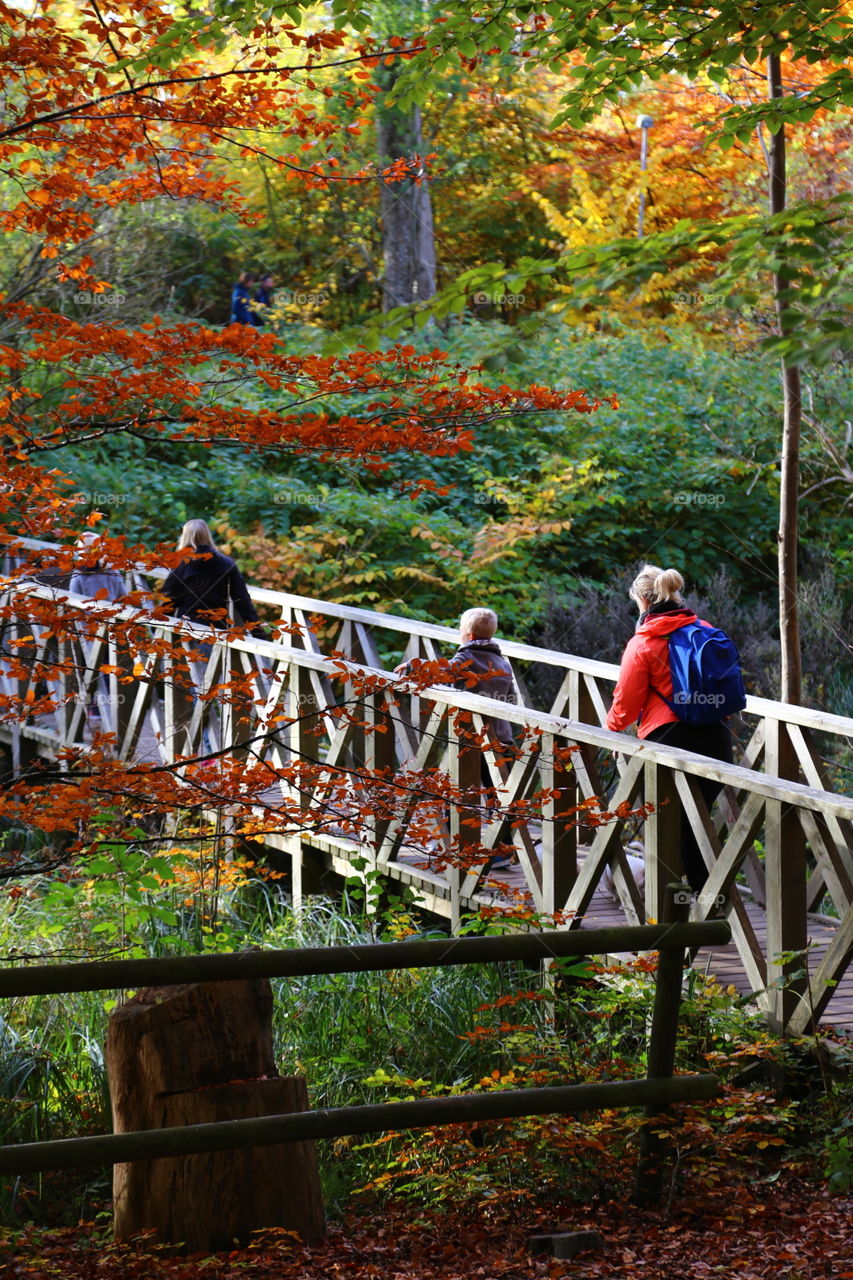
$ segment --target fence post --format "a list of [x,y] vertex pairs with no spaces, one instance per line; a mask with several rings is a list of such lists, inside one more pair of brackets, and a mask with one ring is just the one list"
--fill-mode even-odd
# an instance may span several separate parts
[[[647,1079],[669,1079],[673,1077],[684,962],[684,950],[681,946],[660,949],[654,1002],[647,1054]],[[661,1194],[663,1178],[663,1145],[655,1129],[655,1117],[660,1117],[664,1107],[646,1107],[646,1122],[640,1132],[639,1145],[640,1152],[634,1199],[639,1204],[658,1201]],[[689,919],[691,893],[681,883],[669,883],[664,890],[664,921],[682,923]]]
[[[287,785],[290,798],[303,817],[307,819],[317,784],[312,768],[318,753],[317,737],[315,731],[318,721],[314,714],[315,704],[308,671],[294,661],[288,661],[285,678],[286,688],[283,705],[286,709],[286,722],[279,735],[279,740],[287,744],[283,753],[284,763],[293,770],[292,779]],[[286,837],[291,866],[291,888],[294,910],[301,910],[303,903],[303,854],[302,837],[299,830],[295,830]]]
[[646,819],[644,831],[645,851],[645,912],[647,921],[667,920],[667,905],[666,888],[671,882],[680,880],[683,869],[680,851],[681,841],[681,807],[672,770],[651,760],[644,763],[644,786],[645,802],[655,807]]
[[135,691],[137,687],[134,674],[135,662],[133,654],[126,636],[117,640],[111,630],[108,634],[108,663],[112,669],[107,678],[108,695],[107,699],[109,718],[105,727],[115,735],[115,750],[117,755],[126,757],[125,740],[130,724],[133,696],[131,690]]
[[373,858],[377,856],[393,816],[393,809],[390,796],[383,787],[383,779],[392,777],[396,766],[394,710],[387,692],[378,689],[364,697],[364,735],[365,766],[368,775],[366,785],[369,808],[363,822],[364,843],[370,846]]
[[174,764],[178,756],[185,753],[188,724],[194,706],[194,697],[188,686],[191,682],[189,665],[183,645],[180,626],[162,630],[163,640],[169,642],[170,648],[162,660],[164,670],[162,707],[163,711],[162,727],[163,740],[162,747],[167,764]]
[[[472,742],[473,733],[469,713],[457,711],[448,715],[449,776],[453,794],[450,806],[450,820],[451,856],[464,855],[465,851],[481,844],[480,775],[481,750]],[[460,894],[463,872],[458,861],[448,866],[445,874],[450,887],[451,905],[451,927],[454,932],[459,927],[461,916]]]
[[542,803],[542,876],[543,910],[551,915],[564,907],[577,878],[577,777],[572,767],[556,759],[555,752],[560,747],[553,733],[543,733],[540,742],[540,784],[543,792],[551,794]]
[[[34,766],[38,766],[39,760],[37,743],[24,731],[31,718],[23,711],[27,703],[27,694],[35,692],[35,683],[31,677],[21,678],[14,676],[9,679],[13,698],[19,709],[17,721],[13,719],[11,730],[12,741],[11,748],[14,775],[19,777]],[[4,641],[14,661],[22,664],[31,672],[35,664],[37,649],[32,624],[25,615],[25,604],[15,597],[12,619],[6,623]]]
[[[806,842],[797,808],[780,801],[767,799],[765,803],[765,851],[767,944],[767,969],[768,1019],[772,1030],[784,1033],[793,1015],[798,1009],[806,991],[805,971],[808,967]],[[767,775],[797,780],[799,772],[796,754],[785,724],[769,717],[766,723],[765,766]]]
[[248,756],[247,742],[252,738],[254,726],[252,697],[250,691],[242,686],[249,673],[240,668],[240,654],[232,649],[227,641],[223,646],[223,665],[221,680],[229,689],[220,705],[221,749],[228,748],[232,757],[245,762]]
[[[272,1042],[273,994],[268,979],[230,983],[207,983],[147,988],[116,1008],[110,1016],[105,1055],[116,1133],[190,1127],[194,1124],[308,1111],[308,1092],[303,1077],[277,1075]],[[227,1153],[191,1155],[115,1164],[113,1177],[115,1238],[122,1243],[149,1229],[164,1252],[208,1253],[247,1243],[251,1232],[268,1227],[298,1231],[306,1244],[320,1244],[325,1234],[325,1218],[314,1142],[306,1141],[271,1146],[246,1147]]]

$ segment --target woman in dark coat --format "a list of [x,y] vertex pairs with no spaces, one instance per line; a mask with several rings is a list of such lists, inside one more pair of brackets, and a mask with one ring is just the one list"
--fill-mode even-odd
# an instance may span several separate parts
[[[211,532],[205,520],[195,519],[184,524],[177,549],[191,548],[196,554],[168,574],[163,589],[176,616],[207,627],[225,629],[231,624],[229,606],[233,604],[241,622],[254,624],[252,634],[261,639],[266,638],[242,577],[233,559],[216,549]],[[193,642],[189,669],[197,694],[204,692],[208,665],[214,646],[209,640]],[[207,723],[209,717],[215,725],[219,718],[211,707],[203,716],[202,745],[204,754],[208,755],[216,748]]]
[[190,548],[197,554],[182,563],[166,577],[163,590],[170,599],[174,615],[202,624],[223,628],[229,626],[229,605],[233,603],[242,622],[255,624],[251,633],[259,638],[266,638],[242,577],[234,560],[216,549],[212,533],[204,519],[186,521],[177,545],[178,550]]

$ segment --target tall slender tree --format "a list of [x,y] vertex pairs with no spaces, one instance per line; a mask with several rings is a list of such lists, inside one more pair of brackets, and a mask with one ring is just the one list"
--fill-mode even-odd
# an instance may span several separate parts
[[[781,697],[785,702],[799,703],[802,696],[802,663],[798,601],[798,520],[802,403],[800,366],[783,354],[782,361],[783,410],[778,541],[778,577],[781,654]],[[771,137],[769,149],[769,202],[772,215],[784,213],[787,202],[786,131],[783,122]],[[773,274],[773,288],[780,334],[786,336],[790,330],[787,293],[790,283],[784,259]],[[781,59],[777,52],[768,56],[767,73],[770,100],[778,101],[784,97]]]
[[[436,258],[432,205],[424,155],[425,150],[421,110],[418,102],[402,106],[395,103],[395,91],[402,64],[397,60],[378,68],[376,76],[380,91],[376,99],[377,152],[380,169],[386,171],[400,161],[407,162],[407,176],[391,181],[384,177],[379,184],[383,237],[383,311],[429,300],[436,293]],[[393,0],[380,8],[379,22],[395,41],[414,43],[426,15],[422,0]]]
[[402,111],[388,103],[387,98],[377,100],[377,149],[380,166],[384,168],[403,158],[416,165],[408,176],[397,182],[381,181],[380,194],[383,235],[383,311],[428,300],[436,293],[436,256],[431,197],[424,165],[416,160],[423,156],[424,146],[421,113],[418,105]]

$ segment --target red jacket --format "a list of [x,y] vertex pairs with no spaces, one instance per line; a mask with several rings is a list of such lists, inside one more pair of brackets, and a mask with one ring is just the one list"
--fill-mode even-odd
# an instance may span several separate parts
[[704,626],[712,625],[700,619],[689,609],[685,607],[661,613],[648,613],[627,645],[623,654],[618,681],[614,691],[612,705],[605,724],[609,730],[623,731],[640,718],[638,737],[645,738],[653,730],[669,723],[677,722],[678,718],[663,699],[672,699],[673,692],[668,653],[668,635],[685,624],[698,622]]

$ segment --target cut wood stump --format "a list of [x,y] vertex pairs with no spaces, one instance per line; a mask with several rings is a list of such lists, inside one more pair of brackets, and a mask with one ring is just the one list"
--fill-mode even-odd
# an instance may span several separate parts
[[[276,1073],[272,1043],[272,992],[267,979],[147,988],[111,1013],[105,1048],[115,1133],[120,1133],[297,1112],[309,1109],[307,1087],[303,1077],[281,1077]],[[310,1140],[236,1150],[116,1164],[113,1179],[115,1239],[124,1242],[148,1230],[159,1244],[173,1246],[173,1252],[212,1252],[246,1244],[251,1231],[273,1227],[295,1230],[309,1246],[324,1239],[325,1220],[315,1146]]]

